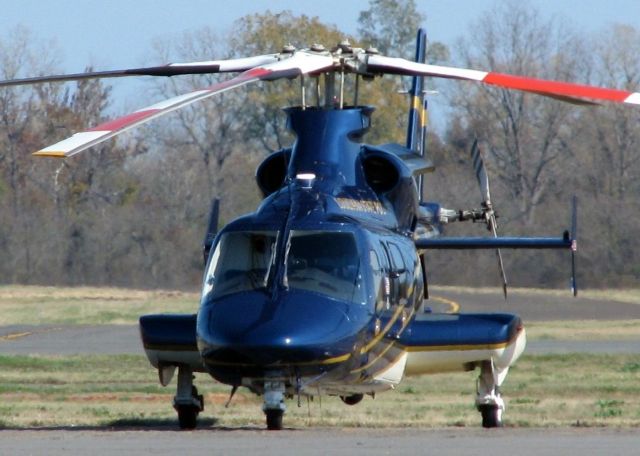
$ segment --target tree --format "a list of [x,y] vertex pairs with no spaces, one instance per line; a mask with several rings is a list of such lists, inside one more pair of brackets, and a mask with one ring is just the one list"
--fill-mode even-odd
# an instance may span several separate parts
[[[414,0],[370,0],[368,9],[360,12],[358,20],[359,24],[358,31],[360,40],[363,44],[377,48],[382,54],[410,59],[414,59],[415,53],[414,43],[417,31],[425,21],[426,17],[417,8]],[[428,45],[427,58],[428,62],[437,62],[447,60],[449,55],[447,47],[438,41]]]
[[[233,27],[237,32],[231,39],[229,45],[235,57],[268,53],[279,52],[288,44],[298,49],[308,48],[317,43],[323,45],[327,50],[332,48],[345,39],[354,41],[353,37],[347,36],[334,26],[323,24],[318,18],[305,15],[296,16],[289,11],[275,13],[265,12],[246,16],[236,21]],[[249,87],[245,92],[245,104],[252,108],[243,112],[243,126],[248,136],[268,152],[274,151],[290,145],[293,141],[293,137],[286,127],[286,117],[281,108],[299,105],[301,101],[300,80],[279,80]],[[314,93],[314,85],[311,77],[307,77],[307,94]],[[314,98],[310,95],[309,102],[313,104]]]
[[[584,258],[590,263],[584,270],[588,281],[598,283],[605,277],[608,283],[630,286],[640,281],[640,253],[636,247],[637,215],[640,211],[640,132],[637,127],[640,122],[640,113],[634,107],[608,104],[593,109],[585,110],[580,117],[577,132],[574,136],[575,160],[571,181],[573,186],[582,190],[583,200],[589,202],[583,210],[590,227],[586,237]],[[610,27],[593,37],[590,43],[593,50],[589,64],[589,78],[593,84],[636,91],[640,85],[640,64],[637,59],[640,48],[640,31],[632,26],[619,24]]]
[[[453,99],[454,110],[468,128],[468,148],[474,136],[482,139],[492,173],[497,177],[502,189],[516,205],[516,218],[530,227],[535,221],[536,210],[555,189],[554,184],[563,175],[571,155],[572,125],[578,113],[571,105],[536,95],[460,82],[456,87]],[[464,66],[521,75],[559,80],[580,81],[582,74],[580,70],[585,60],[580,40],[560,24],[542,20],[538,12],[529,6],[506,1],[482,17],[474,27],[474,37],[461,42],[460,50]]]
[[[39,114],[40,106],[50,100],[58,99],[60,93],[49,84],[36,93],[24,87],[0,89],[0,209],[4,220],[10,221],[0,226],[0,246],[7,253],[1,257],[8,259],[0,266],[4,271],[4,276],[13,281],[29,281],[34,271],[36,259],[33,246],[33,238],[36,233],[33,213],[29,208],[37,200],[43,197],[43,192],[36,184],[40,183],[41,170],[29,159],[29,153],[36,149],[39,137],[35,120]],[[52,66],[55,58],[41,56],[55,56],[55,50],[50,46],[41,45],[39,50],[34,49],[31,36],[25,28],[17,27],[12,30],[8,38],[0,38],[0,77],[5,80],[35,73],[36,70],[47,72]]]
[[369,10],[360,11],[358,32],[362,41],[378,49],[382,54],[408,58],[413,58],[412,47],[417,29],[421,26],[425,18],[423,14],[418,11],[413,0],[369,0]]
[[[631,195],[637,196],[640,189],[640,155],[638,151],[640,144],[640,132],[637,127],[640,122],[640,112],[627,106],[607,105],[584,112],[581,134],[586,137],[586,143],[600,150],[595,154],[585,154],[577,158],[581,164],[598,165],[588,167],[592,172],[589,180],[592,191],[609,195],[619,200]],[[595,36],[592,46],[594,50],[590,64],[590,80],[593,84],[635,91],[640,87],[640,63],[637,58],[640,48],[640,31],[632,26],[618,24]]]

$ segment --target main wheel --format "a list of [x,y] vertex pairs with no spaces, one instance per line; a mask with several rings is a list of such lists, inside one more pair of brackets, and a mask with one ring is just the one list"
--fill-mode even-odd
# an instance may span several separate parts
[[179,427],[182,429],[195,429],[197,424],[197,417],[199,413],[199,409],[197,407],[190,405],[184,405],[182,406],[177,406],[177,410],[179,423]]
[[354,395],[344,396],[340,396],[340,398],[345,404],[350,405],[355,405],[359,403],[363,398],[363,394],[352,394]]
[[283,426],[283,417],[284,411],[279,409],[267,409],[265,411],[267,427],[268,430],[282,430]]
[[196,387],[192,385],[192,398],[198,401],[199,405],[191,404],[176,405],[176,410],[178,414],[179,426],[182,429],[195,429],[197,426],[197,417],[200,412],[204,410],[204,399],[202,395],[199,395]]
[[482,416],[482,426],[485,428],[496,428],[503,427],[502,415],[502,411],[500,407],[496,405],[488,404],[478,406],[480,412]]

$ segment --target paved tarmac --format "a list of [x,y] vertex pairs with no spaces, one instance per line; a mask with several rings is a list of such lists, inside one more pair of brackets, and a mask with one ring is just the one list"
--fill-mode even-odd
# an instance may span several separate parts
[[461,312],[499,312],[514,313],[520,316],[525,323],[529,321],[582,320],[617,320],[640,319],[640,302],[633,304],[601,299],[591,299],[580,296],[573,297],[570,291],[555,295],[540,293],[527,293],[517,289],[509,294],[506,302],[499,288],[494,292],[474,293],[436,290],[432,292],[432,299],[426,301],[426,305],[434,306],[434,311],[441,310],[445,300],[449,300],[458,304]]
[[193,454],[278,456],[285,455],[313,456],[318,455],[451,455],[462,456],[484,454],[499,455],[540,456],[553,455],[610,456],[639,454],[640,434],[635,430],[586,428],[564,429],[519,429],[509,428],[486,430],[477,428],[451,429],[326,429],[322,428],[271,432],[260,429],[216,429],[211,430],[187,431],[162,430],[57,429],[49,430],[20,430],[0,431],[0,453],[4,455],[53,455],[90,454],[94,456],[117,454],[189,455]]

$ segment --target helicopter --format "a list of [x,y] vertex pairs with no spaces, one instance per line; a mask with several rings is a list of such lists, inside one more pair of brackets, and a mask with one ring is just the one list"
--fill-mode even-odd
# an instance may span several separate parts
[[[406,376],[479,369],[475,400],[484,428],[502,427],[505,402],[499,390],[510,369],[526,348],[526,330],[518,315],[503,313],[436,313],[425,311],[424,302],[428,295],[425,255],[429,249],[495,249],[505,297],[508,288],[500,249],[563,249],[572,252],[572,287],[575,295],[576,207],[574,198],[571,229],[556,237],[498,237],[496,217],[480,147],[476,141],[470,152],[482,197],[480,209],[452,210],[424,199],[424,177],[435,168],[426,154],[426,117],[428,92],[424,89],[424,77],[466,80],[543,95],[578,104],[605,101],[640,105],[640,93],[475,70],[426,64],[426,31],[418,30],[415,61],[380,55],[374,48],[362,49],[343,42],[330,49],[316,43],[306,50],[286,46],[281,52],[237,59],[166,64],[162,66],[25,78],[0,82],[1,86],[132,76],[176,76],[190,74],[239,73],[226,81],[160,102],[85,130],[33,154],[66,159],[129,129],[180,108],[228,90],[263,81],[300,78],[300,104],[284,109],[296,142],[266,157],[256,170],[256,180],[264,198],[254,213],[242,216],[218,230],[219,200],[213,200],[203,247],[204,267],[200,306],[197,314],[157,314],[140,316],[139,325],[144,350],[163,387],[169,385],[177,370],[176,393],[173,402],[181,429],[194,429],[205,402],[194,384],[194,372],[203,372],[231,388],[230,399],[241,386],[262,397],[267,430],[282,430],[287,399],[325,395],[338,396],[346,405],[355,405],[365,397],[396,388]],[[358,104],[358,84],[386,74],[412,77],[406,144],[368,145],[362,141],[372,122],[373,107]],[[484,222],[491,235],[482,237],[443,237],[445,224],[464,221]],[[347,98],[345,78],[355,78],[352,97]]]

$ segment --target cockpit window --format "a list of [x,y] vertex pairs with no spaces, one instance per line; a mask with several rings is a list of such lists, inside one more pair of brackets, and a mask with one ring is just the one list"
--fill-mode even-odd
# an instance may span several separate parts
[[230,232],[224,233],[218,243],[211,259],[205,280],[203,295],[211,292],[213,297],[217,297],[236,292],[266,288],[271,269],[275,262],[277,239],[277,232],[257,231],[253,232]]
[[358,302],[364,302],[362,279],[360,268],[360,260],[354,235],[347,232],[326,232],[292,230],[287,246],[285,285],[293,289],[300,289],[328,295],[345,301]]

